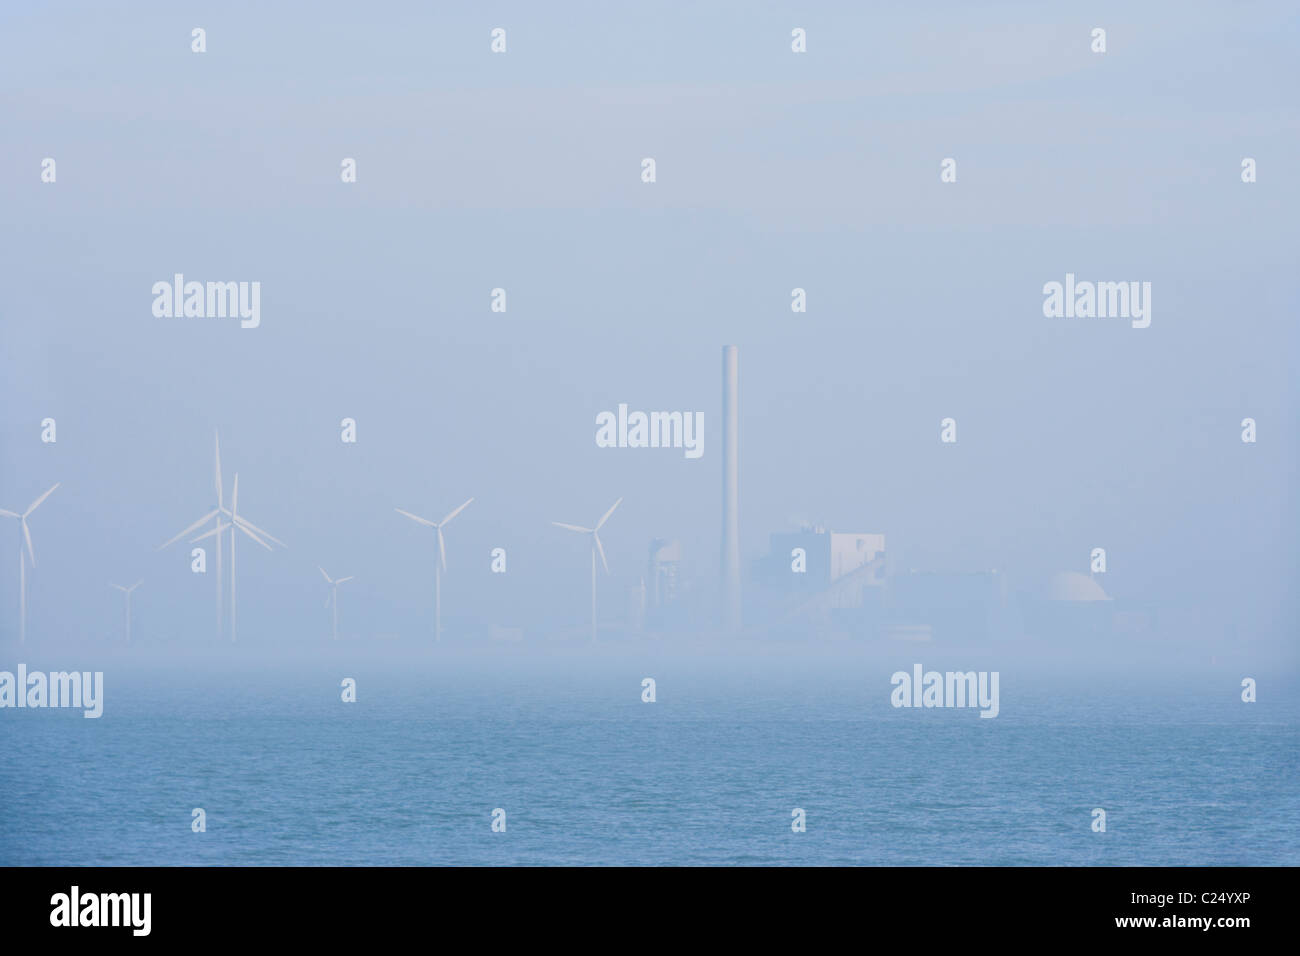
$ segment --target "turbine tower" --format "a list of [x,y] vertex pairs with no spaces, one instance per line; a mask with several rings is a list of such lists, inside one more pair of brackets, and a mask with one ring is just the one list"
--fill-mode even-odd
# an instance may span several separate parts
[[333,608],[333,640],[338,641],[338,614],[337,593],[339,585],[354,578],[354,576],[348,576],[335,580],[331,578],[323,567],[318,567],[330,587],[330,596],[326,599],[325,608]]
[[[62,483],[57,483],[39,497],[21,514],[0,508],[0,515],[18,519],[20,526],[18,553],[20,569],[20,642],[25,642],[26,612],[26,562],[29,558],[33,569],[35,565],[34,551],[27,519],[36,509]],[[26,555],[24,555],[24,543],[26,547]]]
[[560,522],[551,522],[555,525],[573,531],[590,535],[592,543],[591,550],[591,614],[592,636],[593,643],[597,640],[596,593],[597,574],[596,569],[596,558],[598,554],[607,574],[610,574],[603,547],[597,533],[619,505],[624,498],[620,497],[597,522],[593,528],[588,528]]
[[220,552],[220,535],[225,531],[230,530],[230,604],[231,640],[233,644],[236,640],[236,599],[235,530],[239,530],[251,539],[268,550],[272,550],[271,546],[263,539],[262,534],[283,547],[283,543],[274,538],[242,519],[237,513],[238,487],[238,473],[235,473],[232,491],[231,509],[222,511],[232,519],[228,522],[223,522],[218,518],[217,528],[191,539],[191,543],[216,535],[218,542],[218,556]]
[[448,514],[440,522],[434,522],[396,507],[396,511],[416,522],[436,529],[439,554],[438,559],[435,563],[435,640],[440,642],[441,626],[440,608],[441,602],[441,574],[446,568],[445,543],[442,528],[469,505],[475,499],[471,498]]
[[125,630],[126,642],[129,643],[131,634],[131,593],[142,584],[142,580],[138,581],[129,587],[125,587],[115,584],[110,585],[114,588],[124,593],[125,601]]

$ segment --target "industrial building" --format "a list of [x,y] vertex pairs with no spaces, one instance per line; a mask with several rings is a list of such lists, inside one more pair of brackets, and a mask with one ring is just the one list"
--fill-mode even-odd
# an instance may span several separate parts
[[[775,533],[770,536],[771,566],[768,570],[769,584],[785,585],[777,589],[808,593],[824,591],[848,576],[853,576],[853,587],[835,587],[828,597],[831,607],[860,607],[864,588],[879,586],[883,574],[884,534],[833,532],[819,526],[810,526],[794,533]],[[869,566],[870,573],[854,574]]]
[[639,582],[630,589],[629,596],[628,627],[634,633],[668,630],[684,630],[689,624],[694,608],[688,606],[689,590],[683,568],[683,550],[679,540],[656,538],[650,542],[645,570]]

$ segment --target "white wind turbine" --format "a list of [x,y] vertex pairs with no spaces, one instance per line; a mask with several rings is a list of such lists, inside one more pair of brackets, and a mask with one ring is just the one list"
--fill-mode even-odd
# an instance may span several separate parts
[[440,642],[441,626],[440,610],[441,598],[441,574],[446,568],[445,544],[442,528],[469,505],[475,499],[471,498],[448,514],[440,522],[433,522],[399,508],[395,508],[399,513],[421,524],[434,528],[437,532],[437,537],[439,552],[438,560],[435,564],[435,640]]
[[125,619],[126,625],[125,630],[126,640],[129,644],[131,632],[131,593],[142,584],[142,580],[138,581],[129,587],[125,587],[115,584],[110,585],[116,589],[123,592],[125,597]]
[[[224,505],[219,447],[219,436],[214,431],[215,451],[215,475],[216,507],[156,549],[161,550],[169,546],[215,518],[218,529],[222,525],[221,516],[225,511]],[[223,635],[222,617],[223,613],[221,538],[218,534],[216,542],[216,585],[217,607],[217,632],[219,640]]]
[[[62,483],[57,483],[39,497],[21,514],[0,508],[0,515],[11,517],[19,520],[21,532],[19,539],[20,591],[20,641],[25,643],[26,605],[26,562],[29,557],[33,569],[35,561],[30,532],[26,520],[36,509]],[[26,557],[24,553],[24,542],[26,546]]]
[[220,537],[223,532],[230,530],[230,604],[231,638],[232,644],[236,639],[236,600],[235,529],[239,530],[251,539],[268,550],[272,550],[271,546],[263,539],[263,535],[283,547],[283,543],[243,519],[237,512],[238,486],[238,472],[234,477],[232,492],[231,506],[229,510],[222,509],[223,513],[231,518],[230,522],[223,522],[219,517],[217,527],[210,531],[191,539],[191,543],[213,536],[217,536],[219,557],[220,553]]
[[590,535],[592,541],[591,566],[592,594],[591,601],[592,641],[597,640],[596,595],[596,557],[598,552],[602,563],[608,575],[610,573],[598,532],[619,505],[624,498],[620,497],[599,520],[593,528],[588,528],[560,522],[552,522],[554,525],[577,532]]
[[323,567],[318,567],[331,589],[329,598],[328,596],[325,606],[328,608],[332,606],[333,612],[333,638],[336,642],[338,638],[338,615],[337,594],[338,586],[343,583],[354,578],[354,576],[348,576],[340,578],[336,580],[331,579]]
[[[192,533],[214,518],[217,524],[212,533],[201,537],[216,536],[216,585],[217,607],[217,638],[225,636],[222,624],[223,610],[222,571],[222,540],[220,532],[226,530],[232,523],[244,530],[283,546],[282,542],[253,525],[235,511],[225,508],[219,446],[219,435],[214,432],[215,463],[214,472],[214,484],[216,492],[216,505],[212,510],[157,548],[161,550]],[[230,518],[230,522],[222,522],[222,516]],[[232,627],[232,641],[234,632]]]

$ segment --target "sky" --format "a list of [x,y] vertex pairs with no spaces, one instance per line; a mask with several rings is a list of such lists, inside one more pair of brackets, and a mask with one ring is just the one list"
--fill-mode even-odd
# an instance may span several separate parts
[[[119,584],[145,579],[135,599],[138,638],[211,639],[213,580],[190,573],[188,547],[155,548],[212,506],[213,431],[220,431],[226,487],[240,473],[240,511],[289,545],[271,555],[240,541],[240,639],[267,644],[316,640],[327,630],[319,571],[356,576],[340,594],[347,635],[416,637],[431,629],[434,537],[393,508],[437,518],[471,495],[476,501],[448,527],[443,615],[539,630],[584,627],[590,591],[587,545],[549,522],[591,523],[622,495],[603,537],[613,575],[601,580],[602,616],[620,614],[654,537],[679,537],[693,575],[716,578],[720,516],[720,355],[728,343],[741,349],[741,554],[747,563],[766,553],[769,535],[807,522],[883,535],[898,567],[1005,571],[1030,590],[1107,548],[1107,593],[1157,608],[1192,640],[1294,648],[1297,559],[1296,247],[1300,20],[1289,3],[925,4],[404,4],[140,3],[4,7],[0,19],[0,507],[19,511],[57,480],[61,486],[30,520],[38,565],[30,572],[30,639],[104,641],[120,626]],[[260,281],[262,325],[153,316],[151,286],[178,273],[200,281]],[[704,453],[595,447],[595,415],[625,402],[633,409],[704,412]],[[1043,285],[1070,272],[1082,279],[1152,283],[1152,323],[1043,317]],[[17,523],[0,549],[0,638],[17,625]],[[507,549],[508,573],[489,572],[492,548]],[[507,30],[507,53],[489,52],[492,28]],[[1258,182],[1241,182],[1242,157],[1257,159]],[[508,312],[490,311],[491,289],[507,289]],[[792,28],[807,30],[807,54],[791,53]],[[340,182],[342,158],[356,158],[357,183]],[[342,418],[356,419],[358,442],[340,442]],[[939,182],[944,158],[957,159],[957,183]],[[945,417],[957,420],[957,443],[938,440]],[[791,312],[791,289],[806,289],[807,313]],[[191,53],[192,28],[206,29],[207,52]],[[1244,417],[1257,420],[1258,442],[1240,441]],[[57,182],[41,182],[42,158],[57,160]],[[1107,52],[1089,50],[1096,26],[1107,29]],[[44,418],[57,420],[57,443],[40,441]],[[656,182],[641,182],[642,158],[656,159]]]

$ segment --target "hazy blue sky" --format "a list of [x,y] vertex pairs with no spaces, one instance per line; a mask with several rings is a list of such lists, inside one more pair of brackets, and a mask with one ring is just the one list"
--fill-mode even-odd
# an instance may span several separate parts
[[[187,548],[152,549],[211,507],[212,430],[220,428],[227,485],[239,470],[241,511],[291,546],[271,556],[240,542],[240,631],[247,641],[313,639],[326,628],[317,566],[352,575],[341,600],[347,633],[419,635],[430,627],[433,537],[394,513],[394,505],[436,518],[472,494],[478,500],[449,528],[445,615],[583,626],[588,590],[586,545],[548,522],[591,523],[619,494],[627,498],[604,536],[615,578],[601,583],[603,605],[620,612],[653,536],[679,536],[697,572],[714,575],[718,548],[720,347],[741,346],[741,548],[746,561],[766,551],[768,533],[811,519],[841,530],[882,532],[901,567],[1008,570],[1029,588],[1107,548],[1107,590],[1198,626],[1188,637],[1293,644],[1297,606],[1297,260],[1300,34],[1294,3],[878,4],[313,4],[307,12],[261,3],[5,6],[0,15],[0,508],[20,509],[56,480],[64,484],[32,519],[31,637],[99,637],[119,625],[120,595],[107,586],[137,579],[137,634],[212,635],[213,581],[189,574]],[[194,280],[260,280],[262,327],[152,316],[150,286],[179,272]],[[617,406],[705,412],[705,454],[595,448],[594,417]],[[1152,324],[1043,318],[1041,287],[1069,271],[1084,279],[1152,282]],[[16,629],[16,545],[11,524],[0,535],[0,634]],[[493,546],[508,548],[509,574],[487,572]],[[957,418],[959,443],[939,444],[939,420]],[[489,54],[489,30],[507,29],[509,53]],[[342,157],[358,159],[359,183],[339,183]],[[358,445],[339,443],[342,417],[358,420]],[[1257,158],[1259,182],[1240,183],[1241,157]],[[939,183],[940,160],[958,159],[958,183]],[[1089,52],[1092,27],[1108,29],[1108,53]],[[489,312],[489,291],[507,288],[509,312]],[[792,27],[808,30],[808,54],[790,53]],[[38,441],[44,417],[58,419],[58,444]],[[208,53],[189,52],[193,26],[206,28]],[[1239,422],[1257,419],[1259,443],[1241,443]],[[808,290],[808,313],[790,313],[793,287]],[[45,156],[58,160],[58,183],[39,182]],[[655,185],[639,182],[644,156],[658,162]]]

